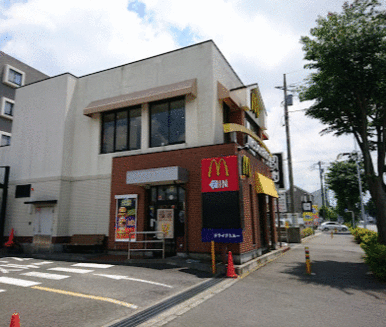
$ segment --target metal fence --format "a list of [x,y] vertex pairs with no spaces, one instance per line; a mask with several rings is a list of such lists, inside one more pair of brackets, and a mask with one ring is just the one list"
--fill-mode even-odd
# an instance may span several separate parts
[[[131,252],[138,251],[162,251],[162,257],[164,260],[165,256],[165,233],[161,231],[149,231],[147,232],[130,232],[129,234],[128,251],[128,259],[132,258],[131,257]],[[132,249],[131,247],[131,243],[140,243],[144,244],[144,248],[138,248]],[[152,244],[157,243],[162,243],[162,248],[148,248],[148,243]],[[153,234],[155,234],[153,235],[159,239],[154,239],[154,236],[152,239],[148,239],[147,236]],[[143,240],[137,240],[137,235],[144,235]],[[134,235],[136,241],[131,241],[131,235]]]

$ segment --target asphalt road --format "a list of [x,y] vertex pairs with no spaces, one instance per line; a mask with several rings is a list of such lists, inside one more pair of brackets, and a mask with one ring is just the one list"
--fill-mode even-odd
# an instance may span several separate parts
[[[330,233],[321,233],[306,243],[293,248],[275,261],[239,280],[220,293],[180,315],[170,316],[156,326],[178,327],[213,326],[246,326],[270,327],[281,326],[292,327],[311,326],[316,327],[337,326],[364,327],[362,326],[383,327],[386,323],[386,284],[378,282],[368,270],[362,259],[363,251],[353,240],[352,235],[345,233],[335,234],[332,239]],[[312,275],[305,274],[305,246],[309,246],[312,265]]]
[[208,274],[184,268],[179,268],[168,265],[159,265],[155,268],[136,267],[130,266],[69,262],[12,257],[1,257],[0,262],[0,326],[9,327],[12,313],[16,312],[20,314],[21,323],[23,327],[41,326],[60,327],[96,327],[107,326],[124,318],[134,314],[156,303],[209,279]]

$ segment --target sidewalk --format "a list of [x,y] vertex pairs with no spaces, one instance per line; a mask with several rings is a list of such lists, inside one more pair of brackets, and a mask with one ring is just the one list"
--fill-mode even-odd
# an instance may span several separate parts
[[[279,257],[272,263],[237,280],[226,280],[223,285],[218,285],[190,301],[172,309],[153,320],[141,325],[146,326],[188,327],[201,326],[257,326],[262,327],[287,326],[291,327],[308,326],[322,327],[329,326],[385,326],[386,316],[386,284],[378,282],[368,270],[362,259],[363,252],[350,234],[335,234],[333,238],[328,233],[322,233],[303,244],[296,245],[289,251]],[[312,275],[305,274],[305,246],[309,246],[312,265]]]

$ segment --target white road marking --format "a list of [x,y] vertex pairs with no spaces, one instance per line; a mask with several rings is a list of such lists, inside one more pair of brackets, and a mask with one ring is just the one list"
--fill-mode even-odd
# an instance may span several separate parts
[[6,290],[0,289],[0,293],[3,292],[7,291]]
[[4,257],[8,259],[8,258],[13,259],[17,261],[24,261],[32,259],[30,258],[25,258],[11,257]]
[[33,271],[34,272],[30,272],[21,274],[22,275],[33,277],[43,278],[47,279],[58,280],[64,279],[69,277],[71,277],[66,275],[52,274],[48,273],[44,273]]
[[40,282],[34,282],[26,280],[19,279],[13,278],[4,277],[0,277],[0,283],[13,285],[25,287],[29,287],[41,284]]
[[32,264],[30,265],[26,264],[28,265],[14,264],[1,264],[0,266],[4,267],[15,268],[24,269],[35,268],[39,268],[39,266],[33,265]]
[[42,265],[47,264],[51,264],[54,262],[47,261],[43,261],[45,262],[34,263],[34,265]]
[[95,274],[93,275],[105,277],[118,280],[124,279],[125,280],[135,281],[145,283],[162,286],[165,287],[172,288],[174,287],[166,284],[160,283],[159,283],[151,281],[134,278],[126,277],[128,276],[112,275],[99,274]]
[[67,268],[58,267],[54,268],[50,268],[46,270],[60,271],[65,272],[70,272],[83,274],[93,272],[94,270],[81,269],[71,268]]
[[0,261],[0,263],[9,263],[9,261]]
[[88,263],[76,263],[78,264],[73,264],[72,266],[76,267],[80,267],[97,268],[105,269],[108,268],[112,267],[115,265],[108,264],[104,264]]

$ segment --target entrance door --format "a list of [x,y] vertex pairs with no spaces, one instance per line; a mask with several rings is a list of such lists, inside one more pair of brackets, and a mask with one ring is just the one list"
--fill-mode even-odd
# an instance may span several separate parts
[[172,218],[172,233],[169,232],[169,237],[165,241],[167,255],[174,255],[178,252],[184,251],[185,220],[185,191],[180,185],[163,185],[159,186],[153,186],[150,191],[149,226],[151,226],[154,230],[157,229],[157,223],[160,217],[168,219]]
[[33,243],[46,244],[50,244],[51,242],[52,230],[52,226],[54,207],[46,206],[48,207],[35,207],[34,234]]

